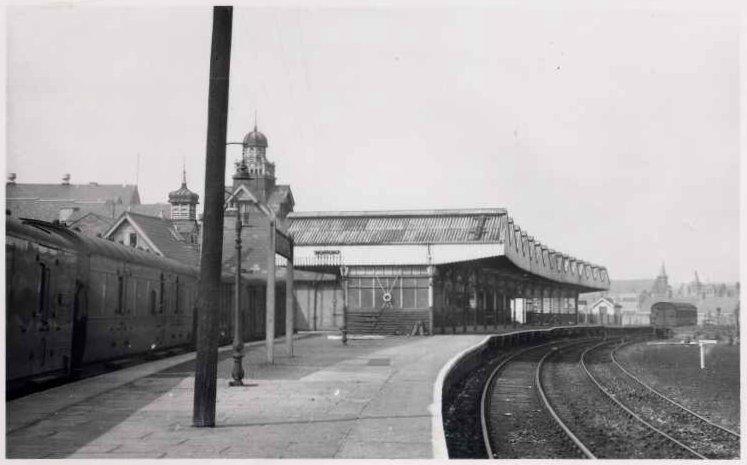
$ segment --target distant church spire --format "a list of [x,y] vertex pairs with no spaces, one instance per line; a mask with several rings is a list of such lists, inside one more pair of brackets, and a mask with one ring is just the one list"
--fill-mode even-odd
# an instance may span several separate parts
[[665,277],[666,279],[667,275],[665,269],[665,264],[663,260],[661,266],[661,267],[659,275],[661,277]]
[[651,293],[659,296],[670,297],[671,291],[671,287],[669,286],[668,279],[665,268],[664,262],[662,262],[661,268],[659,274],[654,281],[653,285],[651,289]]

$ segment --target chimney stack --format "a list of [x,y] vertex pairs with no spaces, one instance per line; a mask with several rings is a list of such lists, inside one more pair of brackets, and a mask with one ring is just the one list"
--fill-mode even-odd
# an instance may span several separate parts
[[8,177],[8,184],[15,184],[16,176],[17,178],[16,173],[10,173]]
[[67,173],[63,176],[62,181],[62,185],[70,185],[70,179],[71,177],[69,173]]

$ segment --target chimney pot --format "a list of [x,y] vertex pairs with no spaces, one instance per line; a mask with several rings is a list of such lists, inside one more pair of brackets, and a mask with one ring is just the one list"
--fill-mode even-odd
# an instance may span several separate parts
[[16,176],[17,178],[16,173],[10,173],[8,177],[8,183],[11,184],[15,184]]
[[62,185],[69,185],[70,183],[70,179],[71,177],[69,173],[65,173],[62,179]]

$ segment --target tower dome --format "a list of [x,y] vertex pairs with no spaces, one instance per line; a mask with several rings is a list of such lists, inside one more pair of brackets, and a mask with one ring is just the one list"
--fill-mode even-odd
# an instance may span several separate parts
[[243,140],[243,147],[257,147],[266,148],[268,145],[267,139],[265,135],[258,131],[256,124],[255,123],[254,129],[245,136]]
[[199,195],[193,192],[188,189],[184,182],[178,190],[170,192],[168,196],[169,198],[169,203],[176,204],[198,204]]
[[168,196],[169,202],[172,206],[171,213],[171,220],[194,220],[196,217],[196,206],[199,202],[199,195],[189,190],[186,183],[186,170],[183,170],[183,177],[181,186],[178,190],[170,192]]

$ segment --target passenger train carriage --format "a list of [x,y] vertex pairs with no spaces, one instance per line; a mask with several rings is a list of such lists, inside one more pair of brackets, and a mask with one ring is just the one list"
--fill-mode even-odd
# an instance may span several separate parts
[[[11,383],[41,376],[75,375],[88,364],[157,352],[165,349],[190,346],[195,341],[197,291],[199,269],[147,252],[99,238],[87,236],[59,225],[38,221],[6,218],[6,381]],[[244,340],[258,339],[264,335],[264,280],[254,277],[246,277],[242,291],[242,300],[245,304]],[[221,344],[232,340],[233,276],[224,275],[221,293],[219,331]],[[279,295],[277,311],[284,311],[283,298]],[[283,334],[283,326],[277,325],[275,334]]]

